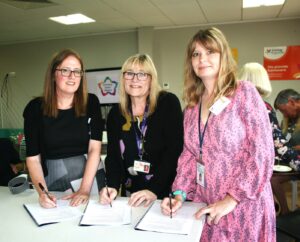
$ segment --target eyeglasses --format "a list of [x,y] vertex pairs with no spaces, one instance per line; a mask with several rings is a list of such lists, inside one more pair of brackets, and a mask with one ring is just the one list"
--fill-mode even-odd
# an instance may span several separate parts
[[150,74],[141,72],[135,73],[130,71],[127,71],[123,72],[123,77],[127,80],[133,80],[136,74],[138,80],[140,81],[144,81],[147,80],[148,76],[152,76]]
[[55,70],[60,71],[62,76],[68,77],[72,75],[72,73],[73,73],[75,77],[82,77],[84,72],[81,70],[73,70],[66,68],[60,68],[62,69],[57,69]]

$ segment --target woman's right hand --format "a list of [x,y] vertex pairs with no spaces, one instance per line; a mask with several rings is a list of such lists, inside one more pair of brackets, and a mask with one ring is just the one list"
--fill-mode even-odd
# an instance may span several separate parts
[[39,202],[42,207],[47,208],[53,208],[57,206],[56,204],[57,198],[53,195],[49,193],[50,198],[44,193],[42,193],[39,197]]
[[100,192],[99,195],[100,198],[99,199],[100,203],[104,205],[109,204],[115,199],[118,193],[116,189],[115,188],[107,187],[103,187]]
[[[175,215],[177,210],[181,208],[183,203],[180,199],[172,198],[171,201],[172,206],[171,206],[170,205],[170,198],[164,198],[162,202],[161,203],[161,210],[164,215],[170,216],[172,210],[172,216],[173,215]],[[170,208],[172,207],[172,209]]]

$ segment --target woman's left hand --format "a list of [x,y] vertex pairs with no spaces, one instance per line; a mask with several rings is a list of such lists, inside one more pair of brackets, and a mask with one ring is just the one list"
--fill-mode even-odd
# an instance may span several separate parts
[[236,200],[229,195],[227,195],[224,199],[212,204],[202,208],[197,212],[195,214],[196,219],[200,219],[201,215],[207,214],[207,223],[210,225],[214,224],[218,224],[221,218],[226,215],[233,211],[238,203]]
[[144,202],[145,202],[144,205],[146,207],[151,203],[157,199],[157,196],[152,192],[148,190],[142,190],[131,194],[131,196],[129,200],[129,205],[135,207],[139,206]]
[[70,204],[70,206],[77,206],[81,204],[86,204],[89,199],[89,193],[87,193],[81,192],[80,190],[74,193],[63,197],[62,199],[67,200],[67,199],[71,199]]

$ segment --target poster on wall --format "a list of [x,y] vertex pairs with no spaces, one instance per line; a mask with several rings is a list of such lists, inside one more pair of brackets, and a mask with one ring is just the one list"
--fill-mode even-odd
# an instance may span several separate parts
[[119,101],[119,81],[121,69],[122,68],[118,67],[114,68],[96,69],[86,70],[87,85],[88,87],[88,92],[93,93],[99,98],[100,104],[109,104],[118,103]]
[[264,47],[264,66],[267,71],[269,75],[270,80],[300,80],[300,46],[281,46],[277,47]]

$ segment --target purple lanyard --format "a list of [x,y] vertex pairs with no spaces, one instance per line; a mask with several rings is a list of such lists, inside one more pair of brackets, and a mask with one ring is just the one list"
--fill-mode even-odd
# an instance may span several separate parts
[[140,128],[139,128],[141,135],[139,135],[135,127],[133,113],[131,108],[130,112],[131,110],[131,115],[132,123],[134,130],[136,138],[137,147],[138,151],[138,155],[140,158],[141,161],[143,156],[144,150],[144,141],[145,133],[147,125],[147,118],[149,106],[148,102],[145,107],[145,109],[143,119],[140,125]]
[[201,132],[201,124],[200,126],[201,119],[201,115],[202,103],[200,103],[199,106],[199,118],[198,125],[199,133],[199,137],[200,153],[200,162],[202,162],[202,148],[204,141],[204,137],[208,122],[209,118],[211,114],[211,112],[209,112],[208,118],[204,126],[204,129],[202,133]]

